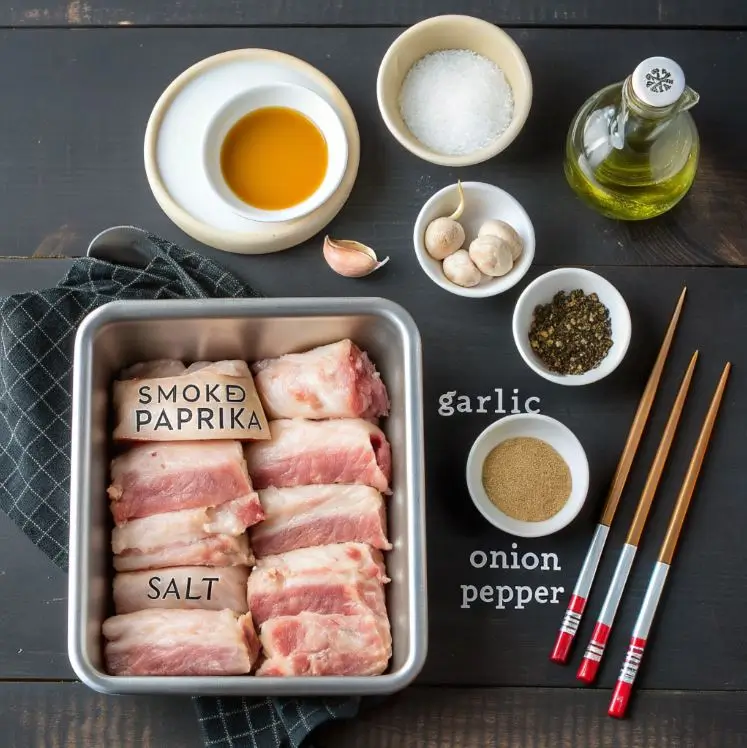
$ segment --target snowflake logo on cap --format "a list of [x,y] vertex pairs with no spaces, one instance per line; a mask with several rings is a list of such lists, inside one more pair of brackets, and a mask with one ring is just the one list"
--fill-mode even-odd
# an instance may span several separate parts
[[663,93],[670,90],[675,83],[669,70],[656,67],[645,75],[646,87],[654,93]]

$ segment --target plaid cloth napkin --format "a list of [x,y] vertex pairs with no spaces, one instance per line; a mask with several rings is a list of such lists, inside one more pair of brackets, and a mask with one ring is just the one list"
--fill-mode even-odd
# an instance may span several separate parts
[[[94,309],[114,299],[161,299],[213,297],[258,297],[257,293],[209,259],[133,227],[114,228],[110,245],[99,253],[113,261],[88,257],[78,259],[56,288],[0,298],[0,507],[53,562],[67,571],[68,559],[68,518],[70,463],[71,382],[74,339],[78,324]],[[359,709],[359,699],[265,699],[253,701],[242,697],[216,698],[195,697],[194,701],[206,746],[222,748],[298,748],[316,727],[327,721],[352,717]]]

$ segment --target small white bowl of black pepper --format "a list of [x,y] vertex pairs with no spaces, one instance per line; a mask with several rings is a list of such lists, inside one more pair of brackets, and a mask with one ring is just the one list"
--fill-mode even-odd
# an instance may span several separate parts
[[630,342],[632,329],[629,309],[620,292],[606,279],[594,272],[579,268],[560,268],[541,275],[528,285],[517,300],[513,316],[513,336],[520,355],[530,368],[545,379],[561,385],[574,386],[590,384],[606,377],[617,368],[626,355]]

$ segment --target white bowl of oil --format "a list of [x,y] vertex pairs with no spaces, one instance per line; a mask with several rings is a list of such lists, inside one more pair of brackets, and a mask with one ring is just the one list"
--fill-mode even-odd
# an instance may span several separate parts
[[203,143],[203,166],[208,183],[215,194],[233,211],[246,219],[263,222],[287,222],[308,215],[325,203],[339,187],[347,168],[348,144],[344,126],[334,107],[310,89],[295,84],[277,83],[249,88],[228,101],[214,113],[207,127]]

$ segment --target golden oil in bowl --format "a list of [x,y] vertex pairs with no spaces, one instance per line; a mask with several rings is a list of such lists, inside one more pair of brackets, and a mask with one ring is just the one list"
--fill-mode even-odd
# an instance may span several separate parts
[[309,118],[293,108],[280,106],[268,106],[253,111],[239,119],[228,132],[221,149],[221,171],[228,186],[240,199],[250,205],[263,210],[281,210],[297,205],[312,196],[323,182],[328,164],[328,147],[323,134]]

